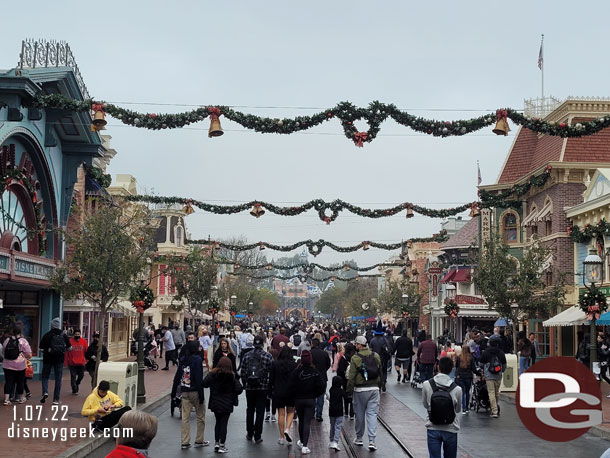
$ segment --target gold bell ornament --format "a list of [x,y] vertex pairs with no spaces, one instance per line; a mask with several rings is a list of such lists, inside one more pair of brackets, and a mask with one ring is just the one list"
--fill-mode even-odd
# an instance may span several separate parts
[[507,120],[507,110],[500,110],[500,109],[496,111],[496,116],[497,120],[495,128],[493,130],[494,134],[501,135],[507,136],[510,129]]
[[210,125],[208,135],[209,138],[222,136],[224,133],[222,129],[220,124],[219,117],[221,113],[220,109],[216,107],[209,107],[208,110],[210,114]]
[[186,215],[190,215],[194,213],[195,211],[192,206],[190,201],[187,201],[185,205],[182,209],[182,210]]
[[412,204],[408,204],[407,209],[406,218],[410,218],[414,217],[414,212],[412,206]]
[[268,272],[269,271],[273,269],[272,268],[271,264],[267,264],[265,268]]
[[365,241],[366,242],[362,242],[362,247],[364,251],[369,250],[369,242]]
[[263,215],[264,215],[265,211],[262,207],[260,203],[255,203],[251,211],[250,212],[251,215],[257,218],[258,218]]
[[107,122],[105,119],[105,113],[103,108],[103,104],[93,104],[92,107],[93,114],[93,118],[91,126],[91,132],[96,132],[101,130],[105,130],[105,126]]
[[477,203],[476,202],[472,204],[471,209],[469,215],[471,218],[474,217],[480,216],[480,211]]

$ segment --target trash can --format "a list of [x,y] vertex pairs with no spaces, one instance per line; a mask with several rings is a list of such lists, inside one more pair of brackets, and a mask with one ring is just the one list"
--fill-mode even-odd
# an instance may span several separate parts
[[505,371],[502,378],[500,390],[502,392],[515,392],[517,389],[519,373],[519,361],[517,356],[513,354],[505,354],[507,363]]
[[118,395],[123,400],[125,405],[133,409],[137,409],[137,394],[138,366],[136,362],[102,362],[99,367],[97,381],[107,380],[110,384],[110,391]]

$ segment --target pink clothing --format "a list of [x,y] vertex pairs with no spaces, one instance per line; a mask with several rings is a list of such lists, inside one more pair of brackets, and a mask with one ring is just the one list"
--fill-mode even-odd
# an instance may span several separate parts
[[447,357],[447,352],[444,350],[442,350],[440,354],[440,356],[441,358],[446,357]]
[[[26,360],[32,357],[32,355],[30,346],[26,339],[20,336],[19,341],[19,345],[20,353],[17,359],[13,360],[4,359],[2,366],[5,369],[20,371],[26,369]],[[3,343],[3,350],[6,349],[9,339],[8,337]]]
[[338,351],[335,355],[335,356],[332,367],[332,372],[337,372],[338,366],[339,363],[343,355],[343,354],[340,353]]

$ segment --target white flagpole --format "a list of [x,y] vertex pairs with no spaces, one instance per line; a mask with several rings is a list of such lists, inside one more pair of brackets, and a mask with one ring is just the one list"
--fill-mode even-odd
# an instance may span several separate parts
[[541,66],[541,88],[542,102],[544,105],[544,59],[543,50],[544,34],[542,34],[541,39],[541,46],[540,51],[542,59]]

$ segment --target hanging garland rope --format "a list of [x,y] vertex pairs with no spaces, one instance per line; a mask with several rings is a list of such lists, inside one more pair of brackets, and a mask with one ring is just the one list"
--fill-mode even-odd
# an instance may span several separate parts
[[522,202],[515,200],[509,200],[509,198],[513,196],[518,198],[526,194],[533,187],[543,187],[547,182],[551,175],[552,166],[548,165],[544,172],[536,176],[531,176],[526,183],[514,186],[499,193],[494,193],[483,189],[479,190],[479,197],[481,201],[481,207],[488,208],[494,208],[498,207],[503,208],[520,206]]
[[239,213],[250,209],[250,214],[258,218],[267,211],[282,216],[296,216],[313,209],[317,210],[319,218],[327,224],[335,221],[341,211],[348,211],[359,216],[370,218],[379,218],[392,216],[407,209],[406,218],[413,217],[415,213],[434,218],[443,218],[456,215],[470,209],[471,211],[478,210],[479,203],[475,202],[468,203],[454,208],[442,209],[432,209],[405,202],[390,208],[382,209],[367,209],[349,203],[339,199],[329,202],[319,199],[311,200],[299,206],[282,207],[263,201],[251,201],[246,203],[234,205],[223,205],[211,204],[188,198],[145,195],[134,195],[122,197],[129,201],[156,204],[173,205],[177,204],[184,205],[184,211],[189,214],[193,212],[193,206],[210,213],[226,215]]
[[403,264],[391,263],[379,263],[364,267],[360,267],[356,265],[351,265],[347,263],[335,267],[325,266],[315,263],[292,265],[294,266],[287,266],[278,264],[271,262],[259,265],[243,265],[231,260],[214,260],[215,263],[221,265],[233,265],[234,268],[250,270],[288,270],[299,269],[306,273],[313,272],[314,267],[315,268],[326,271],[352,270],[357,271],[370,271],[382,267],[403,267]]
[[317,278],[307,274],[299,274],[287,276],[275,275],[261,276],[238,272],[228,272],[229,275],[238,276],[245,276],[252,279],[259,280],[276,279],[283,280],[298,279],[303,282],[309,279],[315,282],[324,282],[329,280],[334,281],[343,281],[347,282],[357,280],[361,278],[378,278],[383,276],[379,274],[370,274],[358,275],[354,277],[348,278],[337,277],[332,275],[322,278]]
[[582,230],[579,226],[567,226],[567,232],[568,234],[574,242],[581,243],[588,243],[592,238],[596,238],[599,236],[610,235],[610,222],[603,219],[598,222],[599,223],[592,225],[587,223]]
[[289,245],[280,245],[267,242],[261,242],[242,245],[230,244],[218,241],[214,241],[206,239],[192,240],[187,240],[186,243],[196,245],[213,245],[217,249],[222,248],[233,251],[248,251],[258,248],[262,250],[267,248],[275,251],[288,252],[306,246],[310,254],[314,256],[319,255],[323,248],[327,247],[335,251],[345,253],[358,251],[359,249],[367,250],[371,247],[389,251],[403,248],[411,243],[426,242],[437,242],[441,243],[447,241],[449,237],[446,230],[442,231],[430,237],[418,238],[412,238],[407,241],[387,244],[383,243],[368,241],[364,241],[358,244],[350,246],[340,246],[322,239],[315,241],[311,239],[297,242]]
[[[207,106],[176,114],[143,113],[125,109],[113,104],[89,99],[82,101],[76,100],[57,94],[39,95],[34,98],[33,105],[38,108],[57,109],[72,111],[89,111],[93,110],[97,113],[106,113],[128,125],[155,130],[178,128],[201,121],[210,116],[216,119],[221,115],[247,129],[262,133],[290,134],[312,128],[336,117],[340,120],[345,136],[360,147],[376,138],[381,124],[389,118],[401,125],[425,134],[442,137],[461,136],[474,132],[498,122],[502,122],[507,126],[499,130],[494,128],[495,133],[506,135],[508,131],[507,118],[515,123],[538,133],[564,137],[579,137],[594,134],[605,128],[610,127],[610,114],[591,121],[570,126],[566,123],[548,122],[538,118],[530,118],[510,108],[497,110],[495,114],[491,113],[471,119],[452,121],[432,120],[414,116],[405,111],[399,110],[395,105],[373,101],[365,108],[357,107],[349,102],[340,102],[334,107],[309,116],[298,116],[294,118],[272,118],[243,113],[228,106]],[[353,123],[357,121],[365,121],[368,125],[368,131],[359,131]],[[102,129],[103,125],[95,127],[95,121],[92,130]],[[221,134],[210,134],[216,136]]]

